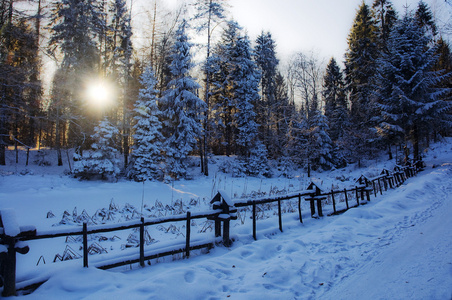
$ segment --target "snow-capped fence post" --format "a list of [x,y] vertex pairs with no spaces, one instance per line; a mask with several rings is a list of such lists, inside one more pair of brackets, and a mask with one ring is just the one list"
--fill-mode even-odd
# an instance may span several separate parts
[[0,211],[0,274],[3,280],[3,289],[2,296],[8,297],[9,296],[16,296],[16,253],[25,254],[29,252],[29,246],[25,243],[18,240],[22,236],[29,236],[36,235],[36,230],[34,226],[19,227],[15,212],[13,209],[4,209]]
[[187,210],[186,230],[186,254],[185,252],[187,259],[190,255],[190,243],[191,225],[191,212]]
[[307,189],[309,190],[313,190],[313,193],[312,193],[310,198],[305,198],[306,201],[310,201],[311,217],[315,217],[315,200],[317,203],[317,207],[318,215],[319,217],[323,217],[323,213],[321,201],[326,199],[326,197],[322,196],[322,192],[320,188],[313,182],[311,182],[308,187]]
[[219,191],[214,198],[210,202],[212,205],[214,210],[222,210],[212,218],[215,220],[215,236],[221,236],[221,221],[223,224],[223,244],[227,247],[231,246],[230,233],[229,234],[230,226],[230,220],[237,220],[237,209],[234,204],[229,197],[224,191]]
[[87,230],[87,223],[85,222],[83,222],[83,267],[88,267],[88,247]]
[[144,235],[145,228],[144,223],[144,217],[141,217],[140,221],[141,221],[139,229],[140,230],[139,233],[140,244],[139,245],[140,259],[139,263],[141,267],[143,267],[145,266],[144,257],[144,246],[145,242]]

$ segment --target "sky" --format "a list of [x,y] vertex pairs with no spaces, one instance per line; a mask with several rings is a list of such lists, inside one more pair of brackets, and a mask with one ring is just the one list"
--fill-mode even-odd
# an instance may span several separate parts
[[[363,0],[244,0],[228,0],[231,5],[230,11],[235,20],[246,29],[253,41],[262,30],[270,31],[277,44],[277,51],[282,59],[297,51],[311,51],[328,60],[333,56],[339,61],[343,61],[345,51],[347,47],[347,38],[351,28],[358,8]],[[404,6],[408,5],[410,9],[416,9],[418,0],[392,0],[393,5],[400,15],[404,12]],[[438,7],[444,8],[443,1],[433,0],[424,0],[432,9]],[[445,10],[435,9],[440,14],[444,14]],[[374,0],[366,0],[367,4],[371,5]],[[450,7],[447,16],[452,12]]]
[[[357,11],[363,0],[224,0],[229,6],[229,15],[246,30],[252,41],[263,31],[270,31],[277,45],[277,56],[284,62],[295,52],[305,52],[312,51],[317,54],[319,58],[328,61],[333,55],[338,62],[342,62],[347,48],[347,38],[353,23]],[[437,19],[437,24],[440,29],[452,18],[452,6],[446,4],[444,0],[424,0],[429,6]],[[407,7],[414,11],[417,7],[419,0],[390,0],[401,17]],[[150,10],[154,1],[148,0],[134,0],[135,14],[142,15],[144,10]],[[196,0],[159,0],[161,4],[170,9],[175,9],[183,3],[192,3]],[[368,5],[372,5],[375,0],[364,0]]]

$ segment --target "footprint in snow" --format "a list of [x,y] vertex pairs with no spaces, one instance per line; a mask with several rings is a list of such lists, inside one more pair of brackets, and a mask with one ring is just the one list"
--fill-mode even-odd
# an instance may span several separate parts
[[184,278],[187,283],[193,283],[195,279],[195,275],[193,271],[189,271],[185,273]]

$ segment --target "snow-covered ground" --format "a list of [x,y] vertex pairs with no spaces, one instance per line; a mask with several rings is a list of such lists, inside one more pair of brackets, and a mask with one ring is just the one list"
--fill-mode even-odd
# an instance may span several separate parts
[[[123,267],[108,271],[82,267],[81,260],[51,263],[56,253],[62,254],[66,244],[63,239],[30,242],[30,252],[25,255],[18,254],[18,280],[46,272],[51,278],[32,294],[19,297],[26,299],[225,299],[381,299],[452,299],[452,139],[446,143],[436,144],[426,155],[427,169],[397,189],[386,191],[366,205],[352,209],[341,215],[314,220],[309,217],[308,203],[304,203],[304,224],[299,224],[297,212],[283,214],[283,233],[279,232],[277,216],[270,209],[257,224],[257,242],[252,239],[249,212],[242,212],[241,218],[232,223],[231,233],[235,240],[231,248],[216,247],[207,254],[193,256],[189,259],[171,259],[143,268]],[[70,217],[67,225],[58,225],[65,209],[72,215],[75,207],[78,216],[85,210],[90,217],[99,209],[108,207],[112,201],[121,211],[128,203],[141,213],[142,202],[148,208],[142,211],[149,214],[171,214],[164,206],[177,204],[180,211],[209,209],[208,203],[218,188],[236,197],[243,195],[292,192],[306,188],[309,179],[304,175],[290,179],[279,177],[270,179],[248,178],[234,178],[213,171],[209,178],[197,177],[193,180],[170,183],[140,183],[121,181],[116,183],[96,182],[83,182],[61,175],[63,171],[57,167],[26,166],[0,166],[0,208],[14,208],[21,225],[34,225],[40,230],[49,230],[76,226]],[[341,187],[350,186],[361,173],[371,176],[377,175],[383,167],[391,168],[395,162],[382,161],[367,162],[367,169],[361,170],[351,167],[335,171],[315,174],[316,183],[329,190],[333,184]],[[172,228],[149,228],[150,236],[156,240],[149,247],[157,247],[161,243],[182,238],[183,223]],[[115,242],[98,242],[111,253],[121,253],[120,246],[126,242],[126,236]],[[206,240],[213,239],[213,232],[197,233],[207,226],[200,222],[193,226],[195,233]],[[117,214],[114,223],[131,216],[128,210]],[[41,255],[46,259],[47,264],[35,265]],[[79,243],[68,243],[78,253]],[[56,217],[45,218],[50,210]]]

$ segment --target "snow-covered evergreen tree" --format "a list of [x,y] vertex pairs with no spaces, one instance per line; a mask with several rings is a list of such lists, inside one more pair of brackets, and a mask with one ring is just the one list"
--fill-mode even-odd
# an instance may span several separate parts
[[[267,175],[268,163],[265,151],[258,138],[258,125],[255,120],[256,116],[255,110],[255,106],[259,100],[259,85],[260,75],[255,63],[252,59],[252,51],[250,46],[250,42],[247,36],[243,36],[238,38],[234,48],[232,61],[234,68],[232,73],[233,81],[234,96],[236,103],[236,107],[237,111],[234,116],[237,127],[236,141],[239,148],[239,153],[240,159],[244,160],[245,173],[250,174],[256,174],[256,172]],[[260,167],[260,171],[255,169]]]
[[310,127],[308,133],[309,138],[308,138],[310,150],[310,161],[313,169],[317,169],[319,167],[325,170],[329,170],[334,166],[333,149],[333,144],[328,134],[328,121],[327,117],[317,110],[312,118]]
[[397,14],[390,0],[374,0],[372,7],[372,9],[377,29],[377,37],[378,41],[377,44],[380,51],[386,51],[386,45],[390,32],[397,20]]
[[279,61],[276,57],[276,44],[273,39],[270,32],[262,33],[256,38],[256,43],[254,56],[256,64],[260,72],[261,78],[260,83],[262,96],[255,109],[257,113],[256,120],[259,125],[260,139],[265,145],[274,157],[275,156],[281,154],[274,152],[279,148],[275,146],[278,142],[276,138],[277,134],[276,130],[278,121],[277,116],[277,108],[281,105],[276,98],[276,82],[277,68]]
[[349,98],[351,103],[351,116],[357,127],[365,128],[373,126],[369,122],[372,115],[370,96],[372,91],[371,82],[376,70],[376,60],[378,56],[377,45],[377,30],[368,5],[363,2],[357,12],[353,25],[348,38],[348,48],[345,57],[345,78],[348,88],[350,94]]
[[233,51],[241,30],[240,26],[234,21],[229,21],[223,33],[220,41],[214,49],[209,59],[207,66],[211,75],[211,102],[212,112],[214,117],[211,125],[213,141],[218,141],[212,144],[213,149],[217,149],[217,153],[229,155],[233,154],[235,147],[235,143],[234,138],[236,125],[234,121],[234,116],[236,103],[234,98],[233,81],[232,72],[235,65],[232,63]]
[[164,118],[163,124],[168,134],[164,143],[164,147],[166,158],[167,171],[173,178],[184,178],[187,174],[187,165],[186,160],[188,155],[195,149],[197,141],[202,135],[201,116],[205,109],[205,104],[195,93],[200,86],[189,73],[193,65],[190,50],[191,44],[188,40],[186,32],[187,23],[184,19],[178,28],[176,35],[176,41],[174,45],[171,57],[172,61],[170,67],[172,78],[162,100],[164,108],[162,114]]
[[207,34],[206,64],[204,69],[206,81],[204,96],[204,100],[206,104],[206,107],[203,124],[204,130],[204,136],[202,141],[201,158],[201,169],[204,175],[208,176],[208,147],[211,137],[212,139],[210,128],[209,116],[211,107],[211,100],[210,102],[211,75],[209,66],[210,62],[211,43],[213,30],[225,17],[225,0],[198,0],[194,3],[197,13],[194,18],[201,21],[197,29],[200,31],[206,30]]
[[118,129],[114,127],[106,118],[99,122],[98,126],[95,127],[95,132],[91,137],[94,142],[91,146],[91,151],[85,151],[82,156],[75,154],[73,158],[77,161],[74,164],[74,174],[87,179],[100,175],[102,179],[111,177],[116,178],[119,174],[120,171],[118,166],[119,160],[117,157],[119,153],[114,144],[113,137],[119,133]]
[[434,48],[429,47],[429,37],[426,36],[424,28],[419,26],[415,18],[408,13],[396,25],[390,35],[388,43],[388,51],[379,61],[380,67],[377,74],[378,89],[377,94],[383,120],[380,125],[381,131],[386,134],[390,132],[412,142],[414,150],[413,155],[415,160],[420,158],[420,143],[422,138],[427,136],[433,130],[432,125],[441,123],[445,126],[451,127],[452,121],[447,113],[452,107],[449,101],[444,101],[439,98],[449,90],[445,88],[436,88],[436,85],[444,79],[441,71],[431,71],[437,60]]
[[348,125],[348,114],[345,90],[345,86],[342,73],[334,58],[331,58],[330,62],[328,63],[324,77],[322,96],[325,104],[324,108],[325,112],[324,113],[329,122],[329,134],[332,140],[335,142],[344,136],[345,127]]
[[147,67],[141,76],[140,82],[143,87],[139,92],[139,98],[134,106],[136,124],[134,126],[135,133],[134,136],[134,149],[132,153],[133,161],[133,166],[132,177],[138,181],[153,180],[162,177],[162,170],[161,163],[163,159],[162,145],[163,137],[161,131],[162,125],[159,119],[160,113],[157,103],[158,90],[155,89],[157,82],[154,76],[154,73],[151,67]]

